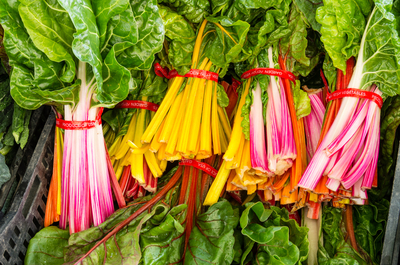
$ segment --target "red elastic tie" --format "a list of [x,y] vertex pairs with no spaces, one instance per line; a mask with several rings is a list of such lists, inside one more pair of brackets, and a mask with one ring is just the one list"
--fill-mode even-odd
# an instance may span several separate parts
[[327,94],[327,101],[330,101],[346,97],[350,97],[361,98],[373,101],[377,104],[379,108],[382,108],[383,103],[383,99],[382,98],[379,94],[373,92],[357,89],[350,88],[346,89],[341,89]]
[[296,82],[296,79],[293,73],[284,70],[272,68],[257,68],[249,70],[242,74],[241,78],[243,79],[247,79],[254,76],[262,74],[263,75],[277,76],[286,79],[288,79],[294,83]]
[[101,117],[103,110],[101,107],[97,115],[96,120],[82,121],[66,121],[59,118],[56,118],[56,126],[59,128],[66,130],[86,130],[94,128],[97,125],[101,124]]
[[218,74],[216,73],[204,70],[195,69],[191,69],[188,73],[183,76],[178,74],[179,73],[175,70],[168,71],[167,67],[163,68],[159,65],[161,64],[157,63],[154,66],[154,70],[156,74],[156,75],[169,79],[179,76],[180,77],[188,77],[199,78],[213,81],[218,82]]
[[156,112],[160,106],[157,104],[145,101],[135,100],[125,100],[117,104],[115,108],[119,109],[120,108],[126,108],[143,109],[152,111]]
[[180,165],[192,166],[201,170],[205,172],[209,175],[215,178],[218,172],[218,171],[206,163],[201,162],[193,159],[183,159],[179,162],[179,166]]

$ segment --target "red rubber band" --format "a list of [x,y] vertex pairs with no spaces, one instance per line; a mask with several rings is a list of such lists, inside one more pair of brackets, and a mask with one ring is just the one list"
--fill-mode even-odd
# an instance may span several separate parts
[[296,82],[296,79],[293,73],[284,70],[271,68],[256,68],[249,70],[242,74],[241,78],[243,79],[247,79],[254,76],[262,74],[263,75],[277,76],[286,79],[288,79],[294,83]]
[[103,108],[100,108],[100,109],[97,115],[96,120],[82,121],[66,121],[62,119],[58,118],[56,118],[56,126],[59,128],[66,130],[86,130],[94,128],[97,125],[101,124],[101,116],[103,112]]
[[347,89],[343,89],[337,90],[332,93],[328,93],[327,96],[327,101],[330,101],[346,97],[350,97],[361,98],[370,100],[374,102],[378,105],[379,108],[382,108],[383,103],[383,99],[382,98],[379,94],[373,92],[357,89],[349,88]]
[[115,108],[126,108],[143,109],[152,111],[156,112],[160,106],[157,104],[145,101],[135,100],[125,100],[117,104]]
[[179,166],[180,165],[192,166],[201,170],[205,172],[209,175],[215,178],[218,172],[218,171],[206,163],[201,162],[193,159],[183,159],[179,162]]
[[199,78],[207,80],[218,82],[218,74],[216,73],[204,70],[195,69],[191,69],[188,73],[183,76],[178,74],[179,73],[175,70],[168,71],[168,69],[166,68],[162,68],[160,64],[156,63],[154,66],[154,70],[156,74],[156,75],[169,79],[179,76],[180,77],[188,77]]

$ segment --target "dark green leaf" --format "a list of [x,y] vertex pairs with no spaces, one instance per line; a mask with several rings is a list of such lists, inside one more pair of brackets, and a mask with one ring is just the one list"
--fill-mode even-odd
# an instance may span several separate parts
[[168,50],[168,59],[172,66],[182,75],[186,74],[190,70],[192,62],[191,61],[196,38],[196,34],[190,24],[186,21],[184,17],[178,14],[172,10],[166,7],[160,6],[160,14],[163,20],[165,28],[165,33],[166,37],[170,40]]
[[64,264],[64,247],[68,245],[69,231],[60,229],[55,226],[50,226],[41,230],[30,240],[29,244],[25,258],[25,264]]
[[164,3],[168,4],[176,9],[179,14],[187,18],[190,22],[195,23],[199,23],[211,12],[210,8],[210,4],[209,1],[205,0],[160,0],[159,3]]
[[196,224],[191,233],[185,257],[185,264],[231,264],[235,255],[234,250],[235,238],[233,234],[233,230],[237,226],[239,219],[239,213],[238,208],[234,210],[229,202],[225,200],[223,200],[211,206],[205,213],[201,214],[197,217]]

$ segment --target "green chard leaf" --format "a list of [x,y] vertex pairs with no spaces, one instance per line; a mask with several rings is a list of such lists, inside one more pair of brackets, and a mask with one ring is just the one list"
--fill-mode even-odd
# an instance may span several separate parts
[[70,236],[68,230],[62,230],[55,226],[49,226],[41,230],[30,240],[29,244],[25,258],[25,264],[64,264],[64,249],[68,244],[68,240]]
[[[114,264],[120,264],[126,262],[130,264],[138,264],[142,255],[141,249],[139,241],[142,230],[150,219],[155,217],[162,218],[169,212],[169,206],[162,204],[156,204],[150,212],[144,212],[123,229],[116,234],[115,238],[111,238],[105,242],[106,248],[102,247],[97,248],[84,260],[89,264],[97,264],[101,263]],[[69,239],[65,254],[65,261],[72,263],[80,258],[87,252],[100,240],[109,232],[113,229],[115,225],[123,221],[141,207],[141,204],[134,205],[118,210],[99,226],[90,228],[81,232],[73,234]]]
[[11,95],[20,106],[29,109],[35,109],[44,104],[52,104],[60,108],[64,105],[70,105],[73,109],[79,100],[79,91],[82,86],[93,91],[92,106],[102,106],[111,107],[126,98],[134,83],[131,76],[130,70],[148,70],[152,65],[156,53],[161,50],[164,37],[164,29],[157,5],[156,0],[148,1],[109,0],[105,2],[85,0],[76,1],[52,0],[22,0],[20,5],[3,0],[0,6],[0,22],[4,28],[4,46],[13,67],[11,78]]
[[[202,42],[206,44],[202,48],[204,51],[204,56],[210,59],[215,66],[221,68],[220,77],[223,77],[227,71],[230,63],[236,63],[244,60],[249,56],[248,52],[244,50],[244,45],[250,25],[243,21],[234,21],[226,17],[210,17],[206,19],[212,23],[207,23],[203,36],[208,37]],[[218,23],[221,27],[221,28],[216,25]]]
[[383,97],[392,96],[400,93],[400,51],[400,42],[398,33],[396,29],[396,21],[393,14],[378,6],[373,9],[364,33],[359,55],[357,59],[356,67],[353,76],[357,77],[356,81],[350,84],[365,90],[374,84],[383,92]]
[[344,227],[342,221],[342,210],[337,208],[325,206],[323,208],[322,221],[323,245],[319,243],[318,256],[318,264],[323,265],[346,264],[361,265],[365,265],[367,264],[361,257],[349,244],[345,242],[343,234]]
[[256,248],[256,259],[259,264],[300,264],[308,258],[309,243],[307,235],[308,228],[299,226],[295,220],[290,219],[287,210],[283,208],[273,207],[266,210],[261,202],[251,203],[246,204],[246,209],[244,210],[240,219],[240,225],[242,229],[242,234],[254,243],[247,242],[246,248],[242,256],[241,264],[245,264],[255,244],[258,244]]
[[303,117],[308,116],[311,112],[311,107],[310,100],[307,93],[300,88],[300,81],[296,79],[296,83],[293,89],[293,97],[296,113],[297,119],[301,119]]
[[[184,17],[175,12],[168,7],[160,6],[160,14],[163,20],[164,25],[165,29],[165,34],[168,39],[168,53],[167,55],[169,63],[177,70],[179,74],[184,75],[190,70],[192,62],[191,61],[196,38],[196,34],[190,24],[186,21]],[[164,62],[163,67],[168,66],[167,62]]]
[[234,249],[235,242],[234,229],[237,225],[239,220],[239,213],[238,208],[234,210],[229,202],[224,200],[213,205],[204,213],[199,215],[196,220],[196,225],[193,229],[190,236],[185,257],[185,264],[231,264],[235,256]]
[[355,206],[352,208],[354,209],[353,213],[354,231],[357,242],[360,246],[369,256],[374,263],[379,264],[383,246],[383,237],[385,232],[386,226],[386,222],[389,210],[389,202],[385,199],[380,199],[370,195],[369,198],[369,205]]
[[346,62],[350,57],[355,56],[359,53],[361,40],[366,24],[366,19],[372,10],[372,6],[369,0],[330,0],[324,1],[324,5],[318,8],[316,14],[316,21],[321,24],[321,40],[324,44],[326,50],[332,60],[335,67],[345,71],[346,67]]
[[160,3],[167,4],[176,9],[179,15],[186,17],[190,22],[194,23],[198,23],[202,22],[202,20],[210,14],[211,10],[210,4],[209,1],[205,0],[159,0],[158,2]]
[[315,16],[316,16],[316,12],[319,7],[323,6],[323,2],[319,0],[294,0],[294,2],[299,10],[301,11],[306,18],[308,22],[315,31],[320,32],[321,28],[321,24],[317,22]]

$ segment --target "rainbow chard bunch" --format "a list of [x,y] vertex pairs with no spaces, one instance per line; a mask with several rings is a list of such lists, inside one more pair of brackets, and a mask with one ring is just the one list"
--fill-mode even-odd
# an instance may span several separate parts
[[[127,0],[102,2],[85,0],[75,1],[29,1],[11,2],[3,0],[0,5],[0,21],[5,31],[4,45],[13,68],[11,79],[11,94],[17,104],[26,109],[35,109],[44,104],[54,105],[66,121],[81,121],[96,120],[103,107],[111,107],[126,98],[133,83],[131,71],[149,69],[153,62],[155,53],[161,50],[164,33],[164,27],[155,1],[137,1],[131,2]],[[96,123],[95,127],[87,130],[65,130],[62,171],[62,207],[60,221],[60,226],[65,229],[68,221],[71,234],[89,228],[91,224],[99,225],[114,211],[109,172],[107,165],[107,157],[101,123]]]
[[[310,103],[307,94],[300,89],[300,82],[294,80],[296,76],[302,75],[306,76],[315,66],[319,60],[320,53],[313,42],[308,41],[312,34],[308,31],[305,19],[294,2],[290,1],[277,1],[261,3],[247,3],[244,8],[239,3],[232,5],[226,14],[234,17],[238,17],[250,22],[251,26],[248,35],[248,41],[245,46],[247,53],[246,61],[235,65],[235,72],[242,77],[243,85],[239,93],[239,101],[228,148],[224,156],[226,173],[219,175],[228,177],[228,190],[246,189],[249,195],[258,189],[268,201],[274,198],[284,204],[292,203],[297,200],[296,186],[306,164],[304,127],[302,118],[310,113]],[[268,73],[283,73],[292,80],[282,78],[279,74],[268,75]]]
[[[371,189],[375,174],[379,151],[380,111],[377,101],[363,99],[355,97],[345,97],[341,101],[336,117],[323,139],[298,185],[311,191],[315,189],[323,176],[327,176],[326,186],[332,191],[343,190],[351,194],[355,201],[362,204],[367,197],[366,190]],[[338,23],[336,27],[339,33],[344,32],[348,35],[329,35],[333,33],[327,30],[329,25],[323,25],[321,29],[322,34],[321,38],[336,67],[341,68],[346,66],[346,60],[359,50],[352,76],[346,88],[358,89],[362,95],[363,91],[375,92],[375,98],[385,98],[396,95],[399,91],[399,80],[400,76],[399,61],[399,37],[395,27],[396,20],[391,12],[392,4],[377,2],[366,22],[363,35],[359,37],[361,41],[359,46],[352,44],[352,40],[356,41],[356,35],[349,33],[358,31],[353,29],[356,25],[348,24],[347,31],[341,31],[345,24]],[[317,18],[322,22],[331,15],[332,9],[326,8],[317,9]],[[353,8],[356,17],[368,14],[371,7],[367,1],[358,10]],[[350,51],[344,49],[336,50],[337,39],[343,47],[353,45]]]

